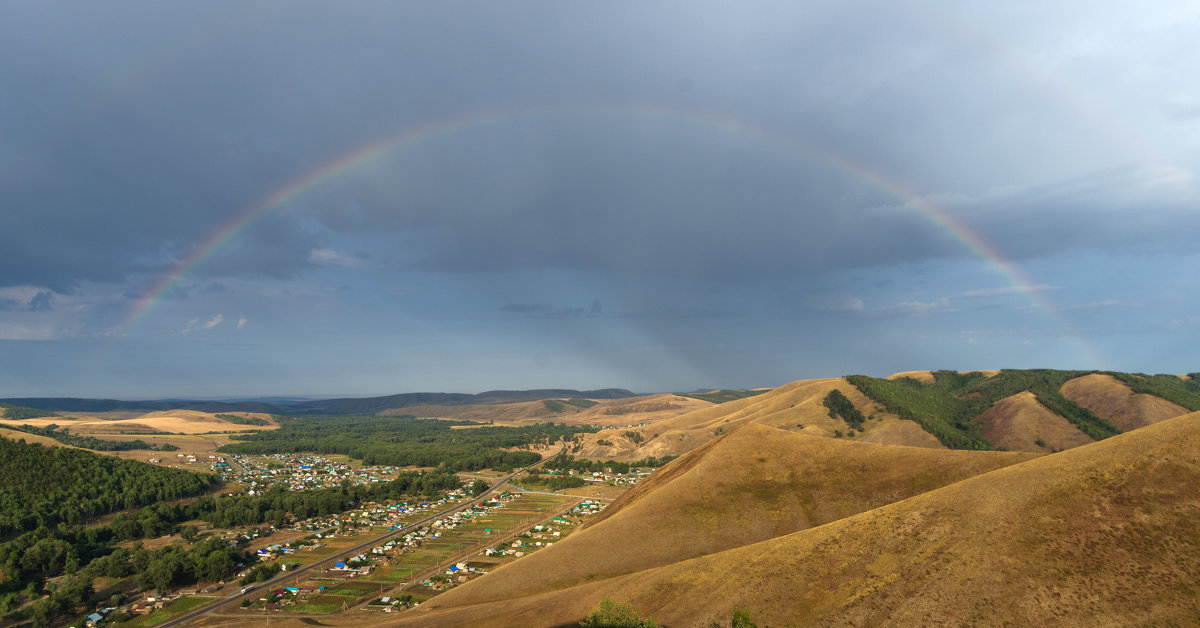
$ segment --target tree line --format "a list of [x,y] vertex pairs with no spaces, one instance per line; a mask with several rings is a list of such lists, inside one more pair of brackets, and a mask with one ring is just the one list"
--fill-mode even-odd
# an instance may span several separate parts
[[[531,451],[505,451],[509,449],[541,445],[546,446],[580,432],[595,431],[592,427],[558,425],[547,423],[518,427],[479,426],[472,422],[423,419],[407,416],[372,416],[297,417],[285,422],[276,430],[232,436],[237,442],[222,446],[218,452],[254,455],[303,452],[347,455],[369,465],[437,467],[442,472],[472,471],[487,468],[509,470],[537,462],[542,457]],[[472,426],[472,429],[452,429],[456,427]]]

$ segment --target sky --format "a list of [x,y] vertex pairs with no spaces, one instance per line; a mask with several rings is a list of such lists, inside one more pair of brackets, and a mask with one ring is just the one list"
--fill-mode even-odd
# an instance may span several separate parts
[[219,1],[58,3],[0,2],[0,397],[228,398],[271,395],[364,396],[419,391],[622,387],[641,392],[774,386],[798,379],[925,369],[1060,368],[1179,373],[1200,370],[1200,81],[1200,6],[1193,2],[705,2],[391,2]]

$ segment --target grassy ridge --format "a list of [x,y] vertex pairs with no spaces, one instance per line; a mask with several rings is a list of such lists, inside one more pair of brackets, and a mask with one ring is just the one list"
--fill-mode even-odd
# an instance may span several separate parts
[[718,404],[758,395],[768,392],[768,389],[754,390],[735,390],[724,389],[706,393],[677,393],[679,396],[693,398]]
[[[990,377],[978,372],[960,373],[949,371],[933,371],[934,383],[926,384],[911,378],[881,379],[858,375],[846,376],[847,380],[868,397],[902,418],[915,421],[946,446],[955,449],[993,449],[993,445],[980,435],[980,426],[972,421],[1001,399],[1025,391],[1031,391],[1040,403],[1051,411],[1063,417],[1093,439],[1100,440],[1115,435],[1121,431],[1088,410],[1064,397],[1059,390],[1066,381],[1094,372],[1039,369],[1024,370],[1004,370]],[[1182,390],[1185,382],[1174,377]]]
[[1189,379],[1185,381],[1174,375],[1157,374],[1152,375],[1111,372],[1103,372],[1126,384],[1136,393],[1150,394],[1164,399],[1192,411],[1200,411],[1200,373],[1189,374]]

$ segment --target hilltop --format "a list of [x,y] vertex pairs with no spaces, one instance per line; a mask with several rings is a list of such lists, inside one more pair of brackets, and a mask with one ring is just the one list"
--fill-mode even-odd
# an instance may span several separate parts
[[759,395],[697,409],[641,426],[602,431],[585,437],[579,455],[600,459],[634,460],[650,456],[676,455],[687,452],[741,424],[754,423],[806,434],[871,442],[935,448],[1052,452],[1075,447],[1200,409],[1200,378],[1108,372],[1005,369],[962,373],[947,371],[909,371],[882,378],[853,375],[848,377],[796,381]]

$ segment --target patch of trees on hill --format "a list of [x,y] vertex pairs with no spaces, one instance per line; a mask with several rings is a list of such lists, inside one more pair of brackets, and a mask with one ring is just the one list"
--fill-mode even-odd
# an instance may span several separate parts
[[263,419],[232,414],[221,413],[214,415],[215,417],[232,423],[246,425],[263,426],[270,425],[270,423]]
[[167,500],[196,495],[209,489],[217,481],[215,476],[172,469],[66,448],[45,446],[0,438],[0,536],[62,523],[77,524],[92,516]]
[[844,420],[851,429],[862,431],[866,418],[853,404],[850,400],[843,395],[839,390],[833,389],[828,393],[823,402],[829,412],[829,416],[835,419],[840,418]]
[[1095,372],[1040,369],[1016,370],[1005,369],[992,376],[977,372],[933,371],[934,383],[924,383],[907,377],[890,380],[851,374],[845,378],[866,396],[901,418],[915,421],[951,449],[994,449],[993,445],[980,435],[980,426],[973,420],[999,400],[1026,391],[1032,392],[1040,403],[1051,411],[1063,417],[1093,439],[1100,440],[1120,433],[1117,429],[1085,408],[1069,400],[1060,393],[1061,386],[1068,380]]
[[[410,465],[436,467],[445,472],[478,470],[485,468],[508,470],[537,462],[542,456],[531,451],[507,451],[503,449],[528,448],[532,445],[547,445],[580,432],[592,432],[598,428],[558,425],[547,423],[518,427],[478,426],[471,422],[422,419],[406,416],[367,416],[305,417],[284,422],[279,429],[230,437],[240,442],[223,446],[217,451],[241,454],[267,454],[308,452],[322,454],[344,454],[370,465],[406,466]],[[456,426],[473,426],[472,429],[451,429]]]
[[677,393],[678,396],[693,398],[711,402],[717,404],[725,403],[731,401],[759,395],[769,391],[767,389],[755,390],[735,390],[724,389],[705,393]]
[[598,402],[587,399],[579,398],[570,398],[568,399],[547,399],[543,400],[543,404],[550,412],[559,413],[566,411],[570,407],[575,411],[589,408],[598,404]]
[[563,472],[572,470],[581,473],[607,472],[618,473],[629,473],[631,469],[642,468],[657,468],[665,465],[678,457],[671,455],[659,457],[649,457],[630,462],[620,462],[612,460],[602,461],[594,461],[576,457],[570,454],[565,454],[549,460],[543,465],[543,469]]
[[34,408],[0,403],[0,409],[3,409],[2,418],[12,420],[23,420],[37,418],[57,416],[53,413]]

